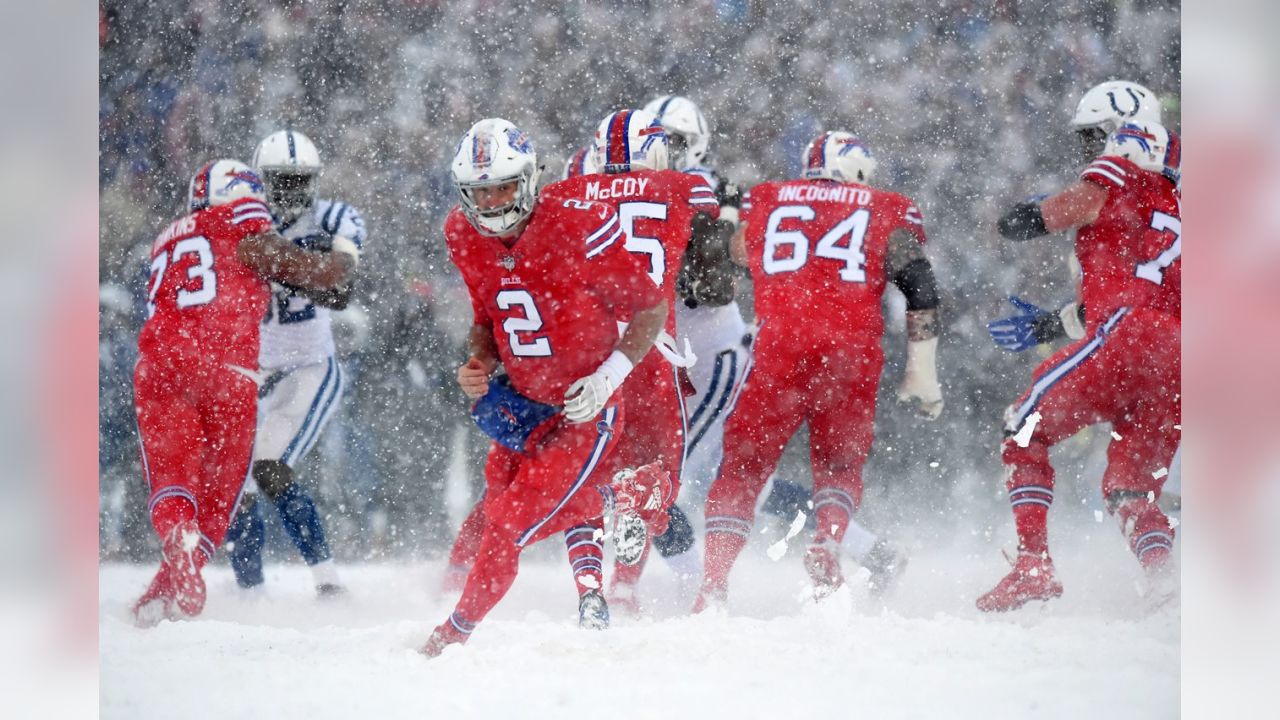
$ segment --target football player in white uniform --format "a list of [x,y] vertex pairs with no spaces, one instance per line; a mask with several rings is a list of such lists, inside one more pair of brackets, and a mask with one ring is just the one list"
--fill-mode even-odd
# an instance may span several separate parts
[[[676,286],[682,300],[676,304],[678,334],[688,338],[698,360],[689,372],[696,394],[685,402],[689,410],[686,463],[682,475],[682,493],[687,493],[685,504],[701,508],[723,457],[723,427],[750,369],[752,330],[745,322],[735,297],[738,271],[729,257],[728,241],[737,228],[742,195],[738,186],[720,175],[711,160],[709,124],[697,104],[682,95],[664,95],[650,101],[643,109],[656,115],[667,132],[672,168],[702,176],[714,189],[721,206],[718,230],[725,242],[701,244],[701,253],[689,248]],[[873,592],[883,592],[892,580],[905,569],[905,553],[851,520],[842,545],[851,557],[871,572],[870,585]],[[811,517],[810,488],[775,476],[760,509],[790,520],[801,510]],[[663,555],[665,537],[654,538],[654,545]],[[691,537],[675,547],[693,545]]]
[[[239,512],[227,536],[236,581],[243,587],[255,587],[264,581],[262,570],[263,521],[257,506],[257,490],[275,505],[287,533],[311,569],[319,596],[343,593],[315,503],[301,484],[294,480],[293,468],[311,450],[340,400],[344,387],[343,371],[336,357],[329,310],[345,308],[351,287],[323,294],[275,284],[262,330],[259,358],[262,377],[252,471]],[[258,144],[252,160],[264,180],[275,227],[281,235],[302,247],[321,250],[349,243],[360,249],[366,237],[365,223],[355,209],[344,202],[316,198],[317,183],[323,165],[313,142],[299,131],[283,130],[270,134]]]

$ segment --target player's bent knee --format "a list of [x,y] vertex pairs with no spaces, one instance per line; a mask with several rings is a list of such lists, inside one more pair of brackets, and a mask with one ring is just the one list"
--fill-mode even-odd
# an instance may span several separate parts
[[287,465],[277,460],[260,460],[253,463],[252,471],[253,477],[259,488],[268,499],[274,500],[284,492],[292,482],[292,469]]
[[654,539],[654,546],[662,557],[670,557],[679,555],[687,551],[693,546],[694,538],[694,532],[690,521],[685,513],[677,505],[673,505],[668,508],[669,522],[666,532]]

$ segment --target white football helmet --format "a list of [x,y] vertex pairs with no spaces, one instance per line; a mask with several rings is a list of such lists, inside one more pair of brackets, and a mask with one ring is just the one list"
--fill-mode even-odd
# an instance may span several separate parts
[[1180,140],[1177,134],[1154,122],[1132,123],[1123,124],[1108,136],[1103,152],[1103,156],[1116,156],[1128,159],[1142,169],[1162,174],[1177,184],[1180,178]]
[[250,167],[236,160],[230,159],[221,159],[206,164],[199,169],[192,178],[189,185],[188,202],[189,210],[193,212],[210,207],[220,206],[244,198],[252,198],[264,202],[266,198],[263,181]]
[[833,131],[822,133],[807,145],[802,158],[803,169],[802,177],[808,179],[824,178],[844,182],[869,183],[877,166],[877,162],[867,148],[851,133],[840,131]]
[[575,152],[566,162],[562,175],[562,179],[566,179],[579,176],[594,174],[598,171],[594,163],[593,144],[588,144]]
[[697,105],[691,100],[685,97],[676,95],[666,95],[652,100],[643,109],[656,116],[666,130],[669,138],[669,151],[672,167],[682,170],[703,167],[709,152],[709,146],[711,135],[708,123]]
[[[505,119],[489,118],[477,122],[461,139],[451,165],[451,179],[459,193],[461,210],[477,232],[487,236],[506,236],[532,213],[535,205],[538,179],[541,171],[534,146],[528,135]],[[514,182],[518,183],[516,192],[511,201],[495,208],[481,210],[476,203],[474,191],[479,188]]]
[[619,173],[645,169],[661,170],[670,168],[668,153],[668,137],[664,128],[653,114],[643,110],[623,109],[610,114],[600,122],[594,139],[593,152],[596,169],[608,173]]
[[291,222],[314,205],[317,189],[317,180],[323,168],[319,153],[312,141],[300,132],[289,130],[281,130],[269,135],[259,143],[254,153],[252,162],[261,174],[267,186],[268,205],[281,222]]
[[1107,136],[1125,122],[1148,122],[1161,123],[1161,109],[1158,97],[1153,92],[1141,85],[1128,81],[1113,80],[1096,85],[1083,95],[1070,122],[1071,129],[1080,137],[1084,160],[1091,160],[1101,152]]

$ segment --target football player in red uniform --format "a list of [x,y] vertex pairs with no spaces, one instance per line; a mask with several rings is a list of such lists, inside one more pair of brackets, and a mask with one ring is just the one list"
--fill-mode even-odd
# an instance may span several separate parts
[[[593,143],[591,167],[601,169],[600,174],[587,174],[561,182],[564,192],[590,200],[604,201],[615,208],[627,236],[625,248],[643,259],[669,306],[675,307],[677,280],[688,248],[716,242],[719,205],[712,187],[702,177],[670,169],[667,134],[655,115],[642,110],[626,109],[609,114],[599,125]],[[693,362],[687,340],[678,348],[675,312],[667,317],[664,335],[623,385],[622,392],[628,415],[628,430],[610,461],[610,471],[666,472],[678,491],[685,453],[686,414],[683,395],[688,382],[681,382],[682,370]],[[675,506],[649,529],[655,544],[661,543],[664,557],[676,562],[693,547],[693,530],[684,513]],[[610,589],[610,602],[636,614],[639,609],[634,589],[647,559],[649,543],[645,541],[631,558],[620,554]]]
[[997,228],[1007,239],[1022,240],[1077,228],[1074,250],[1082,268],[1081,301],[1085,309],[1085,337],[1054,354],[1035,370],[1032,385],[1007,412],[1002,457],[1009,470],[1007,485],[1019,540],[1019,554],[1010,573],[976,602],[981,611],[1010,611],[1032,600],[1049,600],[1063,593],[1048,551],[1046,517],[1053,498],[1054,472],[1048,458],[1049,448],[1087,426],[1108,421],[1113,426],[1107,466],[1102,481],[1102,495],[1149,578],[1148,599],[1162,602],[1173,594],[1169,558],[1175,533],[1157,502],[1179,440],[1181,416],[1180,288],[1181,222],[1177,187],[1180,162],[1180,139],[1155,122],[1124,123],[1108,137],[1103,155],[1087,166],[1076,183],[1039,203],[1021,202],[1001,219]]
[[[469,338],[471,357],[458,371],[459,385],[476,403],[472,415],[495,440],[485,467],[484,527],[477,556],[454,611],[433,633],[421,651],[430,657],[440,654],[448,644],[462,643],[509,588],[517,575],[520,550],[543,537],[587,524],[612,509],[616,523],[646,524],[652,514],[665,513],[673,495],[670,481],[644,485],[633,476],[607,479],[601,467],[623,430],[623,411],[614,393],[651,348],[669,313],[668,305],[642,265],[624,246],[626,237],[617,214],[608,205],[567,195],[552,186],[537,194],[538,161],[529,137],[506,120],[488,119],[475,124],[461,140],[450,171],[461,202],[447,217],[444,230],[451,259],[461,272],[472,299],[474,321]],[[631,321],[620,339],[617,322]],[[506,374],[492,377],[500,363]]]
[[806,147],[802,179],[758,184],[743,198],[744,229],[734,236],[734,258],[751,269],[760,330],[755,345],[755,363],[726,426],[722,469],[710,490],[706,512],[705,576],[695,611],[726,600],[729,573],[752,528],[756,499],[787,443],[802,422],[809,423],[817,530],[804,558],[818,598],[831,592],[843,583],[837,547],[859,505],[862,489],[861,469],[871,446],[877,390],[882,367],[882,294],[889,281],[897,285],[907,298],[908,368],[898,396],[932,419],[941,413],[943,402],[936,371],[938,297],[934,275],[922,248],[925,238],[921,214],[913,201],[901,195],[866,185],[874,162],[866,148],[848,132],[824,132]]
[[360,253],[353,243],[336,244],[330,254],[307,252],[274,234],[261,180],[249,167],[234,160],[219,160],[203,166],[190,181],[188,214],[174,221],[153,242],[146,322],[139,336],[139,355],[134,380],[143,469],[150,486],[149,513],[162,545],[163,560],[147,591],[134,606],[134,619],[140,626],[201,613],[206,596],[201,570],[223,540],[239,494],[248,476],[256,423],[259,329],[269,296],[268,278],[300,287],[330,288],[345,282]]

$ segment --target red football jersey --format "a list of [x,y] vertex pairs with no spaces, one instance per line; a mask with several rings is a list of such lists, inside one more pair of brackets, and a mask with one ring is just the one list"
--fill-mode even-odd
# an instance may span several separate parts
[[1096,221],[1076,231],[1075,252],[1082,269],[1081,295],[1088,325],[1103,321],[1120,307],[1155,309],[1181,317],[1181,231],[1180,200],[1176,185],[1163,175],[1141,169],[1126,158],[1104,156],[1093,161],[1080,175],[1081,180],[1097,184],[1109,191],[1107,199]]
[[922,216],[913,201],[903,195],[862,185],[824,180],[796,180],[763,183],[752,188],[743,198],[742,217],[747,224],[745,243],[754,285],[755,311],[760,321],[806,337],[878,343],[883,333],[881,298],[887,281],[885,265],[889,234],[900,228],[909,232],[922,244],[926,241]]
[[577,176],[550,186],[563,195],[607,203],[616,209],[626,237],[626,249],[644,259],[651,279],[660,287],[672,310],[668,318],[667,331],[674,334],[675,284],[691,235],[691,222],[696,213],[706,213],[714,219],[719,217],[719,205],[712,187],[701,177],[673,170],[643,170],[627,173]]
[[139,351],[145,355],[167,354],[190,362],[235,364],[250,369],[258,368],[259,328],[269,297],[269,283],[237,258],[237,248],[243,238],[272,230],[271,216],[265,204],[249,198],[199,211],[175,220],[153,241],[148,292],[148,318],[139,336]]
[[514,242],[478,234],[456,206],[450,213],[443,226],[451,259],[460,270],[471,296],[475,322],[492,326],[501,359],[516,391],[537,401],[559,406],[569,385],[594,371],[618,345],[618,321],[659,303],[663,297],[638,257],[626,252],[621,222],[611,206],[562,193],[556,184],[543,190],[527,226]]

